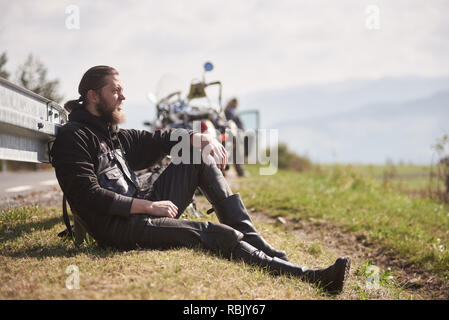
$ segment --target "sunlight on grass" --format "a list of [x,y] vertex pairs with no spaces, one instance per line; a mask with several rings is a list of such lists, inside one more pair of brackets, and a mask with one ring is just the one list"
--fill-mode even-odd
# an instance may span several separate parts
[[[200,249],[144,250],[121,251],[100,249],[94,242],[75,247],[73,243],[57,237],[57,233],[64,229],[59,208],[28,207],[1,213],[0,236],[0,299],[251,299],[361,299],[359,288],[365,287],[364,275],[353,274],[348,281],[347,288],[341,295],[335,297],[327,295],[317,288],[292,277],[284,276],[273,276],[264,270],[238,261],[229,261]],[[258,227],[271,244],[287,251],[292,262],[312,267],[324,267],[332,263],[337,256],[317,243],[305,243],[296,239],[294,235],[271,224],[256,223]],[[368,297],[375,299],[405,299],[410,295],[395,287],[387,288],[382,289]],[[70,290],[66,288],[66,281],[71,274],[67,272],[69,266],[77,266],[79,273],[79,290]],[[216,221],[216,216],[209,216],[198,220]]]
[[256,167],[247,167],[252,174],[239,183],[242,196],[248,206],[275,216],[279,215],[296,219],[322,218],[348,230],[353,232],[362,231],[387,249],[392,250],[410,262],[429,271],[449,277],[449,206],[431,199],[418,199],[409,197],[381,184],[379,181],[360,175],[356,171],[340,166],[334,166],[325,171],[309,171],[301,173],[279,170],[277,174],[272,176],[258,176]]

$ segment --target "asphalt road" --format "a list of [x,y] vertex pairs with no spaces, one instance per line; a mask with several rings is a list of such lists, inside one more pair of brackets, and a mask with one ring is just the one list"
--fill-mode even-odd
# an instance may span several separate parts
[[54,170],[43,170],[39,171],[33,171],[11,172],[0,173],[0,202],[20,194],[23,195],[34,192],[42,192],[48,190],[55,189],[55,187],[59,188],[59,186],[55,175]]

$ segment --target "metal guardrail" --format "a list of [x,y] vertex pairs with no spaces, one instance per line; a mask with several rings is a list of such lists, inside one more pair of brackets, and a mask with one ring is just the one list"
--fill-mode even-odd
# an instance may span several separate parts
[[48,142],[54,139],[60,126],[67,122],[68,115],[66,111],[55,102],[45,98],[31,91],[16,85],[5,79],[0,78],[0,159],[30,162],[48,162]]

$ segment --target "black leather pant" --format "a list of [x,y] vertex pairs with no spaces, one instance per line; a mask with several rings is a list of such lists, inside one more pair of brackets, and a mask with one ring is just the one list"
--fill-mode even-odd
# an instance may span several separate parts
[[176,219],[146,215],[131,215],[128,219],[118,218],[112,219],[106,226],[105,231],[110,235],[103,245],[126,249],[143,248],[162,249],[176,247],[194,247],[199,246],[229,257],[235,247],[243,237],[242,233],[224,224],[184,220],[178,219],[190,203],[197,187],[201,189],[209,201],[214,202],[220,201],[230,196],[232,192],[223,175],[216,165],[203,164],[170,164],[157,178],[149,176],[149,190],[140,194],[139,197],[154,201],[171,200],[178,208],[178,214]]
[[154,201],[171,200],[178,208],[178,214],[176,218],[179,218],[192,200],[195,190],[199,187],[208,200],[213,203],[223,200],[232,195],[232,191],[222,173],[215,164],[207,165],[203,163],[199,164],[182,164],[170,164],[155,180],[153,176],[149,177],[151,186],[149,191],[141,193],[138,197]]

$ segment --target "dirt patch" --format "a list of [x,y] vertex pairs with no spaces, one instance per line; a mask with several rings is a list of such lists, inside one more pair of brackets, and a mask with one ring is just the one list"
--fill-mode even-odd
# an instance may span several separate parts
[[283,218],[283,221],[278,218],[274,218],[263,212],[251,212],[251,216],[258,222],[274,224],[294,234],[300,239],[306,241],[319,241],[323,246],[328,248],[335,252],[340,256],[350,256],[353,261],[357,263],[371,260],[373,264],[385,271],[390,267],[400,287],[424,299],[449,299],[449,284],[440,277],[417,268],[409,264],[406,260],[399,257],[392,252],[391,253],[372,241],[364,234],[348,232],[331,224],[327,221],[315,219],[303,220],[299,221]]
[[[251,216],[258,222],[276,224],[284,229],[294,233],[299,239],[306,241],[319,241],[323,246],[328,248],[335,252],[341,256],[350,256],[355,263],[370,261],[384,271],[390,267],[399,285],[411,293],[424,299],[441,299],[445,300],[449,299],[449,283],[441,277],[422,270],[412,265],[402,258],[393,252],[388,251],[370,239],[367,235],[359,233],[348,232],[324,220],[312,219],[298,221],[284,218],[275,218],[266,213],[260,212],[251,212]],[[240,185],[237,175],[230,169],[225,176],[233,189]]]
[[20,194],[10,196],[1,200],[0,205],[0,211],[9,209],[18,208],[25,206],[31,206],[36,205],[42,207],[60,206],[62,209],[62,192],[58,185],[53,187],[51,187],[44,191],[39,191]]

